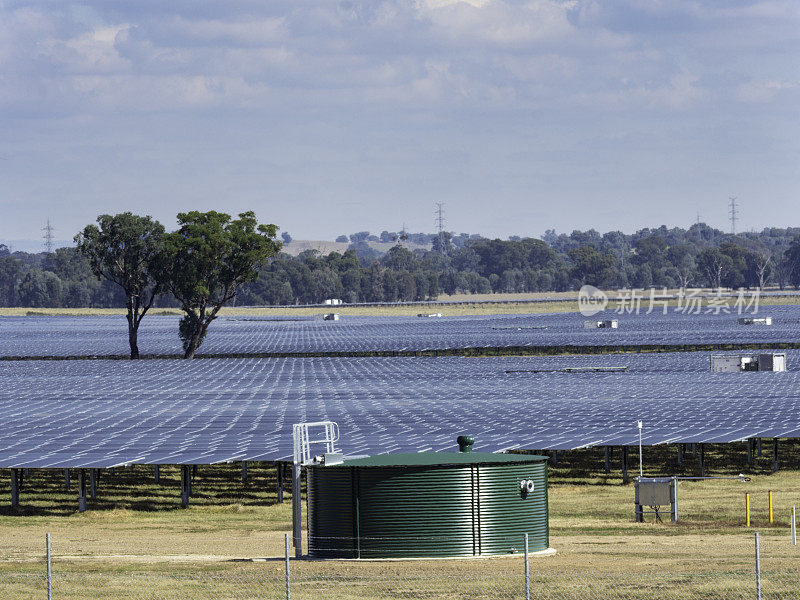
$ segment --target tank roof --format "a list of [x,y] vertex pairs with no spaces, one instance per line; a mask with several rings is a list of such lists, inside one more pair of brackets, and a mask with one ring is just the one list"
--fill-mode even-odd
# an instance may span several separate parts
[[502,464],[546,461],[549,457],[537,455],[462,452],[424,452],[422,453],[407,453],[385,454],[353,459],[344,458],[344,462],[328,466],[332,468],[345,466],[350,467],[378,467],[401,466],[427,466],[473,464]]

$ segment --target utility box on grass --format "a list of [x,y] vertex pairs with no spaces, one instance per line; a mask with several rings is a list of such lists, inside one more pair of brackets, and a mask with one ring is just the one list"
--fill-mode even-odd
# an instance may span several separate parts
[[[672,523],[678,521],[678,481],[676,477],[655,477],[651,478],[635,477],[635,522],[644,522],[644,514],[655,514],[660,522],[661,508],[669,505]],[[645,510],[646,506],[653,510]]]

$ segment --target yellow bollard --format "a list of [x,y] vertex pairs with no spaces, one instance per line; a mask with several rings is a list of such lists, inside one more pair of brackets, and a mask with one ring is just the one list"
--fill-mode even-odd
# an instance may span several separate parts
[[746,493],[745,505],[746,511],[746,527],[750,527],[750,493]]
[[773,494],[772,490],[770,490],[768,495],[769,499],[769,523],[773,525]]

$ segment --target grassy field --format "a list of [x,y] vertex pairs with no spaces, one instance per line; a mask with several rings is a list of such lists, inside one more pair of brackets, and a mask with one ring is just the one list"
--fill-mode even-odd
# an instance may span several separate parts
[[[22,595],[42,571],[45,531],[52,534],[55,572],[64,597],[75,597],[90,582],[103,589],[106,598],[169,597],[177,579],[187,576],[186,585],[212,586],[216,597],[251,597],[237,592],[250,585],[262,594],[281,593],[284,534],[290,528],[290,502],[276,503],[274,468],[256,463],[249,468],[250,481],[242,483],[238,465],[200,467],[190,508],[179,509],[179,469],[163,468],[161,485],[153,484],[152,468],[134,467],[102,475],[98,498],[86,513],[76,513],[75,482],[71,493],[65,491],[62,472],[32,472],[21,496],[23,507],[15,514],[7,506],[0,511],[0,591],[6,588]],[[576,580],[603,589],[603,581],[636,583],[632,574],[645,572],[673,578],[714,577],[715,590],[748,584],[753,565],[753,530],[761,531],[763,569],[772,571],[797,570],[800,548],[789,545],[788,518],[791,505],[800,505],[800,442],[781,441],[782,470],[772,475],[769,444],[751,469],[746,466],[744,444],[711,446],[707,451],[707,467],[712,475],[748,474],[750,482],[714,480],[680,483],[681,518],[678,524],[653,522],[633,522],[633,485],[622,485],[616,453],[611,474],[603,473],[603,450],[599,449],[562,453],[550,476],[551,545],[558,554],[532,560],[533,574],[559,588],[553,597],[570,597]],[[345,598],[377,598],[394,594],[398,581],[410,589],[443,589],[441,598],[461,589],[493,590],[483,597],[506,597],[506,587],[517,589],[521,564],[518,555],[491,559],[419,561],[302,561],[292,563],[295,580],[308,591]],[[697,475],[697,462],[688,454],[683,468],[677,468],[675,447],[644,448],[645,473]],[[744,527],[744,492],[752,492],[752,528]],[[775,491],[775,523],[768,523],[767,490]],[[7,502],[9,481],[5,476],[0,487],[0,496]],[[131,592],[131,587],[142,586],[141,596]],[[161,596],[143,593],[164,588]]]
[[[553,293],[535,294],[501,294],[441,296],[440,300],[457,300],[468,304],[423,306],[352,306],[344,305],[325,307],[224,307],[221,311],[221,316],[304,316],[319,315],[325,312],[334,312],[344,315],[383,316],[414,316],[420,313],[440,313],[445,316],[452,316],[578,312],[577,302],[562,300],[575,297],[575,292]],[[51,316],[56,315],[75,316],[124,315],[124,309],[82,308],[36,308],[12,307],[0,309],[0,316]],[[762,297],[760,306],[792,305],[800,303],[799,297]],[[176,308],[159,309],[151,310],[150,315],[181,315],[181,311]],[[554,300],[520,304],[516,301],[535,298],[540,300],[550,298]],[[642,301],[642,309],[646,310],[648,299]],[[612,302],[608,309],[612,309],[617,305]],[[669,305],[676,306],[677,302],[673,301]],[[481,303],[491,299],[493,303]]]
[[[577,305],[569,302],[548,302],[524,304],[510,303],[482,304],[478,302],[472,304],[461,304],[453,306],[436,305],[427,307],[418,305],[406,306],[350,306],[344,305],[325,307],[309,307],[305,306],[289,307],[225,307],[220,312],[220,316],[312,316],[330,312],[353,316],[415,316],[420,313],[440,313],[445,316],[453,316],[568,312],[577,311]],[[9,308],[0,308],[0,316],[78,316],[125,315],[124,309],[81,308],[70,309],[56,308],[51,309]],[[154,309],[148,315],[182,315],[180,309]]]

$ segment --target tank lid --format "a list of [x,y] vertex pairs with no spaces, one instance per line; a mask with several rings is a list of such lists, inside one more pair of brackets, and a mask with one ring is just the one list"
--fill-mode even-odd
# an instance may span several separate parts
[[[387,454],[352,459],[344,458],[344,462],[337,465],[333,465],[327,468],[351,467],[425,466],[471,464],[505,464],[547,461],[549,457],[536,455],[463,452],[426,452],[424,453],[409,453]],[[313,469],[319,465],[311,465]]]

